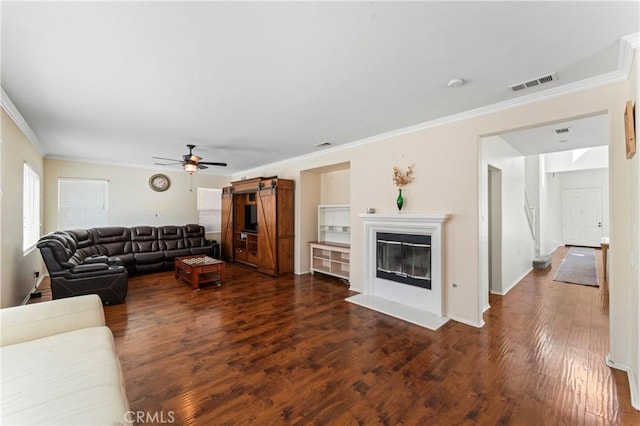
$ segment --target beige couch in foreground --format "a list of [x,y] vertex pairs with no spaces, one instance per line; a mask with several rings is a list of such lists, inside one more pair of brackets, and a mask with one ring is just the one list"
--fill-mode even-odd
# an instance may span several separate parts
[[126,414],[129,410],[124,381],[119,361],[115,351],[113,336],[105,322],[102,302],[97,295],[86,295],[0,310],[0,357],[1,361],[0,380],[1,397],[0,408],[0,425],[28,424],[67,425],[109,425],[130,424],[132,416]]

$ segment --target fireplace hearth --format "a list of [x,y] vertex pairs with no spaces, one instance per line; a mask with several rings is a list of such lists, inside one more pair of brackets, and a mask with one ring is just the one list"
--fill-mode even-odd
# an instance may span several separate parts
[[444,302],[443,297],[442,266],[443,261],[442,244],[442,226],[449,216],[445,214],[360,214],[364,227],[364,268],[362,293],[345,299],[350,302],[434,330],[446,323],[448,319],[443,313]]

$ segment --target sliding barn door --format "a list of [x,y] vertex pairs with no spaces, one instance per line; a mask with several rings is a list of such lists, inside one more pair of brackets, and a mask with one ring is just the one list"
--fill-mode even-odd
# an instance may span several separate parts
[[229,188],[224,188],[221,197],[221,240],[220,244],[221,250],[221,259],[228,262],[233,261],[233,196]]
[[277,188],[271,188],[258,191],[257,196],[258,230],[258,262],[257,267],[259,272],[271,275],[278,274],[277,265],[278,254],[277,247]]

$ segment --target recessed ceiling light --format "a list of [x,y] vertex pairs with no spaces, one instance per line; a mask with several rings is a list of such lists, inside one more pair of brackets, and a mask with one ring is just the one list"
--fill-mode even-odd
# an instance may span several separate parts
[[464,85],[465,83],[466,82],[462,79],[456,78],[457,79],[453,79],[448,82],[448,87],[460,87]]

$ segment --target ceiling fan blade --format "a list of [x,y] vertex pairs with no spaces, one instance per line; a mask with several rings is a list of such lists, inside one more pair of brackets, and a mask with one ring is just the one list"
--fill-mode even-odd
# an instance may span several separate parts
[[154,159],[164,160],[169,161],[174,161],[179,162],[182,160],[172,159],[165,158],[159,157],[151,157]]
[[208,167],[201,164],[202,163],[197,163],[198,170],[199,169],[208,169]]
[[153,164],[158,165],[163,165],[161,166],[170,165],[175,165],[182,164],[182,162],[165,163],[159,163],[157,162]]
[[198,164],[212,165],[215,166],[227,166],[227,163],[219,162],[199,162]]

